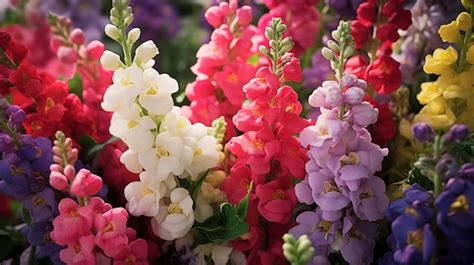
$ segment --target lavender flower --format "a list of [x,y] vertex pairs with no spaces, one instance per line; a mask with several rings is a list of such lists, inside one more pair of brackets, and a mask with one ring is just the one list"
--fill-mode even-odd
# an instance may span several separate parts
[[424,59],[426,55],[432,53],[435,48],[444,46],[437,32],[440,26],[452,20],[452,15],[460,13],[454,10],[460,10],[460,1],[434,1],[434,4],[428,4],[428,0],[417,0],[410,8],[412,15],[412,25],[402,35],[403,41],[400,47],[400,54],[395,56],[400,65],[400,69],[407,84],[413,83],[414,79],[414,75],[421,72]]
[[321,53],[317,52],[312,56],[312,64],[311,62],[312,68],[307,68],[303,70],[303,87],[309,89],[314,89],[321,86],[322,82],[328,79],[332,74],[332,70],[328,61],[323,57]]
[[134,13],[134,20],[131,27],[136,27],[141,29],[143,39],[150,39],[155,40],[161,38],[174,38],[178,32],[181,26],[177,13],[176,6],[172,2],[174,1],[160,0],[132,0],[131,3]]

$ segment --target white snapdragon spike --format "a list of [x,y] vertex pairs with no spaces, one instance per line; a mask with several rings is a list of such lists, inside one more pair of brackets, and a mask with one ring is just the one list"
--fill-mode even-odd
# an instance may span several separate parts
[[171,94],[176,92],[179,90],[177,81],[166,74],[159,74],[154,68],[149,68],[144,71],[144,88],[139,97],[139,101],[140,105],[146,109],[151,115],[156,115],[165,114],[169,112],[173,109],[174,103]]
[[102,104],[102,108],[107,111],[111,111],[116,112],[133,104],[137,97],[141,92],[144,86],[144,77],[143,73],[141,69],[135,66],[132,66],[124,69],[120,68],[116,70],[113,76],[113,84],[107,90],[104,95],[104,101]]
[[121,156],[120,158],[120,162],[123,164],[124,164],[128,171],[138,174],[138,173],[142,172],[143,169],[138,160],[138,153],[134,152],[130,150],[126,150]]
[[173,240],[185,236],[192,227],[194,222],[193,201],[188,191],[183,188],[177,188],[172,191],[169,198],[171,203],[167,204],[164,204],[162,199],[162,204],[160,207],[158,215],[154,218],[153,218],[151,223],[154,233],[164,240]]
[[111,120],[111,124],[109,130],[111,134],[123,140],[128,145],[129,149],[135,152],[143,152],[150,149],[153,146],[154,136],[151,130],[156,129],[156,123],[148,116],[140,116],[140,109],[138,105],[134,104],[130,108],[124,109],[119,113],[114,113]]
[[159,175],[164,175],[172,173],[175,175],[179,175],[183,173],[185,166],[191,164],[193,156],[193,151],[190,147],[183,145],[181,138],[172,136],[167,132],[162,132],[156,136],[154,147],[146,151],[139,153],[138,158],[141,165],[145,170],[155,173]]
[[[169,189],[167,186],[165,181],[170,177],[169,175],[161,176],[155,176],[146,172],[142,172],[140,175],[140,181],[132,182],[125,187],[124,194],[128,202],[127,204],[127,208],[132,215],[137,216],[141,216],[143,215],[151,217],[156,216],[159,210],[159,203],[161,198],[164,197]],[[175,182],[174,186],[176,186]]]
[[215,138],[209,135],[205,135],[205,136],[198,140],[194,142],[194,146],[190,146],[194,149],[193,158],[191,164],[185,167],[186,171],[190,174],[192,180],[196,180],[198,178],[199,174],[211,168],[216,167],[219,161],[219,153],[217,149],[217,142]]

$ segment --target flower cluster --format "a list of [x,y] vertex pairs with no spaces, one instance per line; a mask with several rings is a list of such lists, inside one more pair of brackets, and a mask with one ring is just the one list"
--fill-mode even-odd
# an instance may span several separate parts
[[99,60],[104,51],[104,44],[96,40],[86,43],[85,34],[80,28],[71,29],[71,21],[64,17],[58,17],[54,15],[49,15],[48,19],[51,26],[52,32],[54,35],[51,42],[52,49],[63,64],[68,65],[74,64],[73,73],[77,73],[74,78],[80,78],[80,84],[76,84],[77,87],[70,87],[70,91],[79,88],[83,90],[75,92],[81,97],[83,104],[83,111],[87,117],[94,117],[93,124],[93,132],[91,136],[98,142],[102,142],[110,138],[108,130],[110,123],[110,119],[111,115],[101,109],[101,104],[105,91],[112,81],[112,72],[104,70],[100,64]]
[[400,45],[400,54],[395,55],[395,57],[400,63],[400,68],[403,78],[403,83],[410,84],[414,82],[416,76],[422,72],[422,66],[424,58],[427,54],[432,53],[435,48],[440,47],[442,43],[437,31],[441,25],[451,19],[451,10],[439,3],[430,5],[428,0],[417,0],[410,9],[412,16],[412,24],[406,31],[401,34],[403,41]]
[[356,55],[351,58],[346,65],[346,71],[355,74],[360,78],[366,80],[368,84],[368,95],[375,100],[368,99],[374,106],[379,109],[381,118],[374,126],[374,131],[373,135],[376,136],[375,142],[380,145],[385,146],[387,142],[395,137],[397,130],[387,100],[380,101],[380,98],[376,95],[390,95],[399,88],[402,80],[402,76],[400,70],[400,65],[392,56],[392,44],[396,42],[399,38],[398,30],[405,30],[411,25],[411,13],[403,8],[404,1],[393,0],[381,1],[368,0],[358,6],[356,20],[352,21],[351,26],[356,48],[362,53]]
[[75,94],[69,92],[68,85],[63,81],[56,80],[46,73],[41,73],[31,64],[24,59],[28,51],[23,45],[13,40],[10,35],[4,32],[0,32],[0,48],[3,54],[0,59],[0,64],[4,70],[0,75],[0,91],[4,96],[13,91],[13,102],[25,109],[27,114],[24,123],[26,131],[35,137],[40,136],[51,137],[56,130],[63,130],[67,135],[71,135],[76,141],[83,134],[93,135],[94,130],[92,117],[88,116],[83,111],[84,107],[79,97]]
[[181,185],[181,181],[197,181],[202,173],[216,166],[219,159],[218,145],[215,137],[210,135],[212,129],[201,124],[191,124],[187,118],[181,115],[179,108],[174,108],[171,94],[178,90],[177,82],[166,74],[160,74],[153,68],[154,62],[153,58],[158,54],[158,49],[152,41],[145,42],[136,49],[133,62],[130,49],[139,37],[141,31],[137,28],[130,30],[126,36],[125,31],[134,18],[126,1],[116,1],[111,13],[112,24],[106,25],[106,34],[121,44],[124,51],[124,63],[117,54],[107,51],[103,54],[101,61],[104,68],[114,70],[113,83],[106,91],[102,105],[105,111],[113,112],[110,129],[111,134],[121,139],[129,148],[122,154],[120,160],[130,172],[139,174],[140,180],[127,185],[124,192],[129,212],[133,215],[153,217],[152,222],[153,231],[162,239],[173,240],[185,236],[192,227],[196,218],[207,219],[213,212],[195,212],[193,206],[197,208],[194,195]]
[[[473,116],[474,104],[474,96],[472,88],[474,81],[472,74],[474,61],[474,48],[471,41],[472,21],[472,16],[466,12],[461,12],[454,22],[441,26],[438,32],[444,42],[453,44],[445,49],[439,48],[434,51],[432,55],[427,55],[423,69],[428,74],[433,74],[438,75],[436,81],[422,83],[420,92],[417,96],[418,101],[425,106],[422,109],[415,117],[414,122],[427,122],[437,129],[443,129],[447,128],[455,123],[463,123],[469,126],[471,129],[474,128]],[[471,11],[471,5],[466,8]],[[455,47],[459,47],[459,51]]]
[[[316,7],[318,0],[304,0],[300,1],[284,0],[263,0],[262,2],[269,8],[269,12],[265,14],[259,19],[258,26],[262,35],[270,21],[275,17],[278,17],[282,19],[283,24],[287,25],[288,29],[285,36],[290,36],[294,42],[294,46],[292,52],[299,56],[303,54],[308,48],[315,44],[315,40],[314,36],[318,34],[320,24],[318,11]],[[267,45],[264,40],[259,44]]]
[[[474,166],[471,159],[466,160],[459,157],[455,157],[454,146],[466,140],[469,135],[469,129],[464,125],[454,125],[444,135],[437,134],[428,123],[417,123],[412,128],[412,134],[417,141],[432,147],[433,155],[421,155],[415,165],[415,170],[419,170],[421,175],[429,180],[433,187],[432,193],[416,184],[404,191],[404,197],[391,203],[386,213],[386,217],[391,223],[392,235],[386,240],[393,251],[386,253],[382,261],[383,264],[431,264],[433,259],[437,259],[441,263],[471,264],[474,260],[474,245],[471,241],[469,236],[474,230],[472,223],[474,219],[474,210],[471,205],[474,201]],[[435,235],[437,230],[441,231],[441,234]],[[444,240],[450,244],[443,244]]]
[[[415,184],[404,192],[404,197],[393,202],[387,210],[386,217],[391,222],[392,234],[387,240],[393,251],[386,253],[381,264],[430,264],[435,257],[441,263],[471,264],[474,260],[473,252],[474,246],[470,235],[474,232],[473,219],[474,210],[472,207],[474,190],[473,173],[474,163],[463,164],[458,172],[452,176],[439,196],[434,201],[433,194]],[[436,229],[433,225],[437,226],[442,233],[443,239],[438,238],[435,234]],[[437,256],[436,252],[444,254]],[[442,242],[449,242],[447,245]]]
[[240,109],[245,98],[243,87],[255,74],[258,58],[254,56],[257,52],[254,39],[257,35],[257,28],[250,24],[252,20],[252,10],[250,6],[243,6],[238,9],[237,0],[233,0],[228,3],[223,1],[217,6],[210,7],[205,14],[206,20],[215,28],[210,41],[202,46],[197,53],[197,62],[191,69],[197,76],[195,81],[186,87],[186,94],[191,102],[190,107],[183,107],[183,113],[193,122],[201,122],[207,125],[211,125],[212,121],[223,115],[229,125],[227,139],[236,135],[236,131],[231,121],[233,116]]
[[280,18],[272,20],[268,26],[265,35],[270,41],[271,50],[262,45],[261,52],[270,58],[270,67],[261,67],[253,78],[245,85],[243,89],[249,101],[233,118],[234,124],[243,134],[230,140],[226,147],[230,152],[236,156],[236,160],[230,171],[230,175],[224,184],[224,190],[227,194],[231,203],[236,203],[244,196],[251,182],[255,184],[255,189],[250,197],[248,221],[250,227],[249,233],[233,244],[235,248],[249,253],[246,258],[248,263],[274,264],[283,258],[281,247],[282,243],[281,238],[290,223],[292,213],[296,203],[292,181],[293,177],[300,179],[304,177],[304,165],[306,157],[295,135],[308,125],[307,121],[299,117],[302,107],[298,100],[298,96],[291,86],[285,85],[285,82],[299,80],[302,74],[298,59],[289,53],[293,45],[290,38],[282,38],[286,28],[281,22]]
[[388,149],[382,149],[377,145],[372,143],[370,134],[366,128],[377,121],[378,110],[364,100],[367,83],[352,74],[343,74],[344,63],[353,50],[353,46],[349,23],[341,22],[337,30],[332,33],[335,40],[327,43],[332,50],[324,47],[323,54],[331,61],[331,65],[336,72],[337,81],[327,81],[314,91],[309,100],[309,104],[322,110],[315,124],[304,129],[300,136],[300,142],[305,147],[309,147],[308,155],[310,159],[306,165],[307,177],[296,186],[296,194],[300,202],[310,205],[315,203],[317,207],[316,211],[303,212],[296,219],[299,225],[289,231],[297,237],[307,233],[313,244],[317,256],[313,259],[328,265],[327,257],[331,253],[340,251],[344,259],[351,264],[371,264],[377,224],[371,222],[382,219],[389,202],[385,192],[385,183],[374,174],[382,169],[382,160],[388,153]]
[[72,147],[72,140],[65,137],[62,132],[57,132],[53,148],[55,164],[50,165],[51,172],[49,179],[51,186],[58,190],[67,192],[77,199],[63,198],[59,203],[59,214],[53,221],[53,229],[50,234],[51,238],[58,244],[67,247],[60,251],[59,256],[61,261],[67,264],[107,264],[113,259],[115,264],[148,264],[147,258],[148,246],[146,241],[142,239],[136,239],[136,231],[127,227],[128,213],[124,208],[112,208],[110,204],[106,203],[100,198],[95,196],[102,188],[102,179],[86,169],[81,169],[76,173],[74,166],[77,160],[78,150]]
[[58,208],[54,191],[47,184],[47,180],[49,173],[49,167],[53,160],[51,149],[51,141],[45,137],[34,138],[30,135],[17,133],[17,129],[21,128],[21,125],[26,116],[24,111],[16,105],[10,105],[2,98],[0,104],[1,113],[0,120],[0,151],[3,155],[0,161],[0,172],[2,172],[0,179],[0,194],[10,196],[21,202],[27,214],[24,218],[28,225],[27,232],[27,240],[36,250],[31,253],[39,257],[50,257],[55,264],[59,263],[58,256],[60,247],[51,239],[50,234],[52,227],[51,223],[53,219],[57,214]]

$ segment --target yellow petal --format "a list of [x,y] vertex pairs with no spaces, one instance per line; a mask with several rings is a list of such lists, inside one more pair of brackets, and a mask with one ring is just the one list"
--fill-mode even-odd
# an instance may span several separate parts
[[443,41],[446,42],[459,43],[461,40],[461,36],[456,21],[452,21],[451,23],[443,25],[439,28],[438,33]]
[[472,28],[472,18],[469,13],[465,12],[463,12],[459,14],[456,20],[456,25],[460,30],[467,31]]

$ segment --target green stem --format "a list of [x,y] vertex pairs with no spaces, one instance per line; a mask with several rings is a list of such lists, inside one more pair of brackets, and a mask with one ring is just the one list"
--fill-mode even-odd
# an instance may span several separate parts
[[1,51],[2,57],[4,57],[5,58],[7,63],[11,69],[18,69],[18,67],[14,61],[9,57],[5,51],[5,50],[0,48],[0,53]]
[[[440,175],[435,169],[434,171],[433,181],[434,185],[434,195],[435,199],[441,192],[442,188],[442,180]],[[434,142],[434,147],[433,145],[434,151],[434,155],[435,161],[438,161],[440,159],[441,155],[441,137],[438,135],[436,135]]]
[[[343,43],[341,43],[339,59],[337,72],[336,73],[336,77],[339,82],[339,87],[341,91],[343,90],[342,77],[343,77],[344,65],[345,58],[344,57],[344,52],[346,48],[345,45],[344,41]],[[346,105],[344,104],[339,108],[338,113],[338,119],[341,121],[346,111]]]
[[7,133],[15,142],[16,147],[19,149],[21,145],[20,141],[18,139],[16,134],[8,125],[3,119],[0,119],[0,129],[1,129]]
[[131,53],[129,45],[128,47],[127,34],[124,27],[121,30],[122,36],[120,37],[121,41],[121,45],[123,49],[124,55],[124,59],[126,66],[131,66],[132,64]]
[[31,246],[29,257],[28,260],[28,265],[34,265],[36,262],[35,256],[36,252],[36,246],[34,245]]

